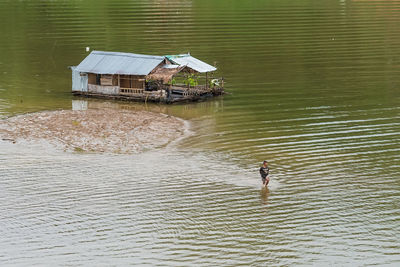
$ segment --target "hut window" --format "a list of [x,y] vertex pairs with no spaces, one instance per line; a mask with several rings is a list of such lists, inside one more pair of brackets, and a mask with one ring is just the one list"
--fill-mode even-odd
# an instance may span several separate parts
[[107,75],[103,74],[105,75],[101,75],[101,80],[100,78],[101,85],[111,86],[112,84],[112,75]]

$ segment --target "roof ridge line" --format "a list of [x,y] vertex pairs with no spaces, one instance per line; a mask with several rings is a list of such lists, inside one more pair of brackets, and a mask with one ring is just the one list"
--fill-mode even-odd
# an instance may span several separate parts
[[90,53],[96,54],[100,54],[114,56],[125,56],[139,58],[150,58],[161,59],[165,59],[165,56],[150,55],[142,54],[138,54],[126,52],[120,52],[104,51],[94,50]]

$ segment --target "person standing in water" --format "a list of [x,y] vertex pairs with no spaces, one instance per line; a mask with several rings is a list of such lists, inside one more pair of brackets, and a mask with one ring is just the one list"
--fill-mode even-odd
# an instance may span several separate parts
[[270,180],[269,177],[269,170],[268,163],[265,159],[263,162],[263,164],[259,171],[261,176],[263,185],[264,187],[267,186]]

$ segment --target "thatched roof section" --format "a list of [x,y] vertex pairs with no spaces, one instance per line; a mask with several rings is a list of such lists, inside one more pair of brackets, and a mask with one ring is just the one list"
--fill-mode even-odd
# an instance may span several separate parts
[[175,75],[181,71],[186,66],[172,65],[164,65],[164,66],[157,68],[151,73],[146,77],[149,79],[154,80],[161,81],[164,83],[168,83],[173,77]]

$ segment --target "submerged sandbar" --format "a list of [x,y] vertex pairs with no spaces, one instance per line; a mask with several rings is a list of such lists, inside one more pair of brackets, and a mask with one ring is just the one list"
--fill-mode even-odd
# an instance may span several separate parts
[[44,141],[63,149],[69,151],[106,152],[115,153],[136,153],[155,148],[164,146],[171,142],[183,136],[185,132],[185,121],[169,115],[144,111],[121,110],[115,109],[89,109],[87,110],[69,110],[49,111],[19,115],[5,119],[0,120],[0,139],[14,142],[33,142]]

